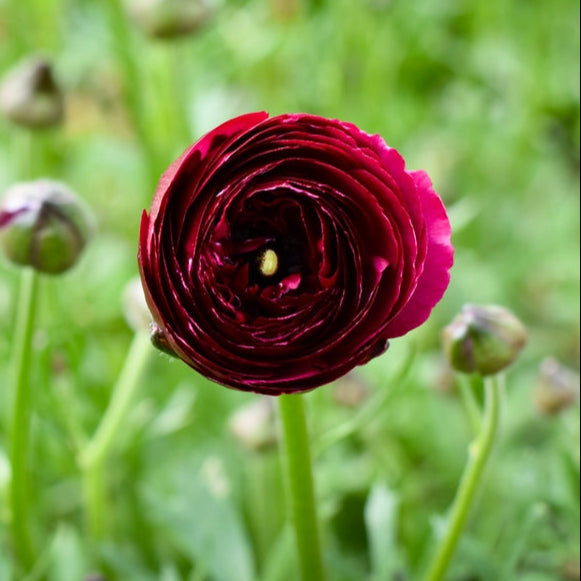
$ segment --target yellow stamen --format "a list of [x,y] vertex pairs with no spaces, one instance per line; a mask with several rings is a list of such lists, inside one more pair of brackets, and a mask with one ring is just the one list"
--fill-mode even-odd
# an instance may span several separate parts
[[278,257],[275,251],[271,249],[266,249],[260,258],[259,267],[262,275],[267,277],[271,276],[275,274],[278,268]]

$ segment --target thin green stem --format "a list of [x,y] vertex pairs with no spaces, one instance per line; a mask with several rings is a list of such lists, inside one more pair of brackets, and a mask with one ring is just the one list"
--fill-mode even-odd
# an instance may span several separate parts
[[148,333],[140,330],[134,337],[118,380],[113,389],[112,396],[106,411],[94,435],[81,455],[81,464],[83,471],[86,515],[90,534],[96,539],[102,539],[105,531],[105,486],[103,480],[103,470],[105,461],[113,446],[123,422],[126,418],[132,404],[150,355],[153,351]]
[[133,32],[126,14],[124,14],[122,3],[117,0],[110,0],[109,4],[110,28],[113,36],[114,48],[122,74],[123,82],[122,88],[124,101],[135,132],[139,147],[141,148],[148,178],[148,187],[155,187],[158,181],[164,166],[160,158],[158,144],[148,128],[148,114],[144,97],[147,92],[142,81],[144,73],[140,66],[140,61],[144,60],[144,56],[135,49]]
[[32,268],[25,268],[22,273],[19,302],[15,327],[13,361],[13,403],[11,442],[11,479],[10,496],[12,536],[17,556],[24,570],[28,571],[34,563],[34,555],[29,528],[29,506],[27,465],[30,427],[30,393],[29,372],[31,356],[31,343],[34,325],[38,290],[38,275]]
[[295,530],[301,572],[303,581],[324,581],[324,574],[314,493],[311,457],[303,398],[301,394],[283,395],[279,397],[279,405],[284,443],[286,475],[291,501],[292,518]]
[[479,435],[472,443],[469,448],[469,458],[465,468],[452,506],[446,533],[440,542],[426,578],[427,581],[439,581],[443,579],[450,561],[453,555],[473,501],[487,460],[493,445],[499,421],[500,411],[500,388],[498,376],[490,376],[485,378],[485,406]]
[[[475,382],[470,380],[472,378],[462,376],[459,380],[459,386],[460,398],[472,431],[472,435],[475,436],[480,433],[482,420],[480,407],[474,392]],[[479,377],[478,376],[479,381],[483,380]]]

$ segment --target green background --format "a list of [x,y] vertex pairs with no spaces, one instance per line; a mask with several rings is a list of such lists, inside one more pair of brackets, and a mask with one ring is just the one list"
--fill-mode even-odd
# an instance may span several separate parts
[[[186,38],[161,41],[146,37],[115,0],[0,0],[0,75],[27,56],[40,53],[51,59],[66,96],[66,121],[62,127],[33,134],[0,117],[0,191],[23,178],[48,177],[64,181],[94,208],[99,230],[78,267],[61,278],[44,278],[34,343],[32,480],[35,484],[33,535],[42,550],[48,580],[74,581],[99,568],[112,580],[286,581],[293,578],[293,545],[284,521],[284,495],[276,449],[246,450],[229,431],[229,414],[259,397],[214,386],[179,362],[156,355],[106,470],[110,489],[107,542],[93,544],[84,532],[77,451],[99,422],[132,337],[122,312],[123,287],[137,274],[137,234],[142,210],[148,208],[159,175],[187,145],[222,121],[248,111],[265,110],[272,114],[302,111],[353,122],[369,133],[378,133],[404,156],[408,167],[426,169],[450,212],[456,256],[449,290],[425,326],[394,342],[387,353],[349,377],[369,389],[368,403],[355,410],[336,402],[341,381],[308,394],[318,496],[330,579],[340,581],[415,578],[422,569],[461,473],[472,433],[440,351],[440,332],[466,302],[501,304],[511,309],[528,327],[529,343],[517,363],[508,371],[502,432],[477,503],[449,574],[453,580],[564,580],[563,566],[579,559],[579,403],[555,417],[544,417],[534,408],[533,395],[539,364],[548,355],[579,371],[579,4],[573,0],[507,1],[398,0],[222,1],[202,29]],[[0,580],[9,576],[12,565],[7,523],[8,371],[19,272],[2,260],[0,276]]]

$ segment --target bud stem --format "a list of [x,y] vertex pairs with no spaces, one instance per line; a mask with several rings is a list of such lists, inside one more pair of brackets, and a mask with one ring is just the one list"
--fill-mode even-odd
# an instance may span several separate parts
[[290,494],[292,519],[295,531],[302,581],[324,581],[325,577],[323,567],[314,493],[311,457],[303,398],[302,394],[293,394],[279,396],[279,408],[282,425],[282,432],[284,444],[284,454],[285,474],[288,484],[288,490]]
[[10,497],[12,538],[17,556],[24,570],[29,572],[34,562],[34,555],[29,528],[29,507],[27,466],[30,430],[30,386],[28,374],[30,367],[31,345],[36,309],[38,285],[38,274],[31,268],[26,268],[22,270],[19,302],[15,327],[13,359],[13,405],[10,460],[11,464],[11,476]]
[[480,406],[475,395],[475,388],[481,393],[482,381],[482,377],[478,375],[473,375],[467,376],[464,374],[459,374],[459,389],[460,399],[464,407],[466,416],[471,428],[473,438],[480,433],[482,421]]
[[441,581],[444,577],[462,531],[470,509],[487,460],[493,445],[499,422],[500,408],[500,380],[498,375],[492,375],[484,378],[485,398],[485,406],[479,434],[469,447],[469,457],[462,476],[450,513],[447,531],[439,543],[437,550],[426,577],[426,581]]
[[106,459],[112,448],[119,433],[119,429],[129,412],[150,356],[153,352],[148,331],[140,331],[135,334],[122,370],[115,385],[106,411],[94,435],[80,456],[81,467],[83,471],[86,515],[88,527],[93,538],[102,539],[105,531],[105,505],[103,475],[103,467]]

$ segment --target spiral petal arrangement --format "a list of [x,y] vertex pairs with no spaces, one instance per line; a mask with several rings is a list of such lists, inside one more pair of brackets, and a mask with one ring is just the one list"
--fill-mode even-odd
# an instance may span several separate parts
[[146,297],[159,332],[178,357],[208,378],[229,387],[273,395],[309,390],[331,381],[386,350],[389,339],[400,336],[424,322],[447,288],[453,257],[449,222],[443,205],[424,171],[407,171],[403,158],[377,135],[369,135],[352,124],[305,114],[288,114],[272,117],[265,113],[253,113],[234,118],[205,135],[170,166],[159,182],[149,214],[143,213],[138,259]]

